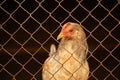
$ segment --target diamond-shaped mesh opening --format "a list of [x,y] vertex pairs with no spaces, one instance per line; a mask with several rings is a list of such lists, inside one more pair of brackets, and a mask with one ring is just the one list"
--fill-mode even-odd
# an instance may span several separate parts
[[67,18],[68,14],[63,8],[59,7],[52,13],[52,15],[57,21],[61,22],[66,19],[64,18]]
[[1,80],[8,80],[13,78],[11,77],[13,76],[9,75],[9,73],[4,70],[3,69],[0,73],[0,76]]
[[39,7],[32,15],[38,22],[42,23],[49,15],[42,7]]
[[0,63],[1,65],[5,65],[11,58],[11,57],[8,53],[3,50],[0,50]]
[[17,6],[18,8],[18,3],[12,0],[8,0],[6,1],[1,5],[2,7],[3,8],[10,13],[12,13],[15,9],[16,11]]
[[41,64],[40,64],[36,61],[33,59],[29,61],[25,66],[25,67],[30,73],[35,74],[40,68],[41,66],[42,68]]
[[14,19],[20,23],[23,23],[29,15],[28,13],[21,8],[18,8],[14,13],[13,15],[12,15]]
[[7,13],[3,10],[0,8],[0,24],[1,24],[7,20],[9,16],[8,13]]
[[13,60],[9,62],[5,67],[5,69],[9,72],[14,75],[23,67],[15,61]]
[[102,41],[108,34],[108,32],[101,26],[100,26],[95,30],[94,31],[92,34],[97,40]]
[[[42,43],[48,39],[50,35],[51,34],[49,34],[43,29],[41,28],[37,30],[35,34],[33,34],[33,37],[38,41],[41,43]],[[44,34],[44,35],[43,36],[43,34]]]
[[79,6],[72,12],[72,16],[76,18],[78,21],[82,21],[88,14],[88,13],[83,7]]
[[29,80],[33,77],[25,70],[20,71],[19,73],[15,78],[18,80],[23,80],[24,79]]
[[114,76],[110,75],[105,79],[108,80],[114,80],[116,78]]
[[106,9],[110,10],[117,4],[117,0],[102,0],[101,3]]
[[34,9],[35,11],[35,9],[38,5],[38,3],[34,0],[25,0],[22,4],[23,8],[25,8],[28,12],[32,12]]
[[[21,44],[25,42],[30,36],[29,34],[22,29],[21,28],[14,34],[13,38],[14,36],[14,39],[21,43]],[[22,33],[22,34],[21,35],[21,33]]]
[[88,39],[89,48],[89,52],[90,50],[91,52],[96,49],[96,48],[99,44],[98,40],[97,42],[95,38],[94,40],[94,38],[90,36]]
[[120,41],[120,36],[118,36],[120,33],[120,25],[118,25],[111,33],[116,39]]
[[120,13],[119,15],[120,9],[120,4],[114,8],[111,13],[112,13],[113,16],[119,20],[120,20]]
[[[48,56],[48,52],[42,48],[40,48],[40,49],[34,56],[39,62],[43,64],[45,60]],[[46,55],[45,56],[45,54],[46,54]]]
[[103,79],[105,79],[106,76],[110,74],[109,73],[104,67],[100,66],[93,74],[96,78],[97,77],[98,80]]
[[91,10],[99,3],[95,0],[83,0],[81,3],[84,7],[90,11]]
[[[92,67],[91,68],[90,71],[92,72],[101,64],[97,61],[96,60],[94,57],[90,56],[88,60],[89,64],[92,64],[88,66]],[[94,62],[96,64],[93,64],[93,60]]]
[[11,36],[4,31],[5,30],[0,29],[0,38],[1,36],[0,40],[0,44],[4,44],[10,37]]
[[[4,29],[11,34],[12,34],[21,26],[19,24],[12,19],[10,18],[3,26]],[[11,23],[12,23],[12,24],[11,25]]]
[[40,70],[35,76],[36,79],[38,80],[42,80],[42,76],[41,73],[42,75],[42,70]]
[[90,76],[88,80],[96,80],[96,78],[92,76]]
[[37,23],[34,19],[30,18],[23,24],[23,26],[24,28],[31,33],[32,33],[39,27],[39,23]]
[[11,39],[6,43],[8,44],[5,44],[4,49],[6,49],[9,53],[14,54],[19,50],[21,46],[15,41],[16,40]]
[[[51,12],[58,6],[58,4],[55,0],[49,1],[51,0],[45,0],[44,3],[43,1],[41,5],[48,11]],[[53,7],[50,7],[51,6]]]
[[[30,39],[25,45],[24,43],[24,48],[32,54],[33,54],[39,49],[41,45],[34,40],[35,39]],[[32,49],[31,50],[31,48],[32,48]]]
[[[67,22],[76,22],[81,24],[86,34],[88,44],[89,48],[87,58],[87,62],[88,60],[90,70],[88,71],[84,66],[84,70],[89,72],[90,73],[88,79],[89,80],[119,80],[120,78],[119,74],[120,74],[120,38],[119,36],[120,32],[120,1],[118,0],[51,0],[53,1],[47,0],[0,0],[0,80],[42,80],[42,72],[44,65],[45,60],[49,57],[50,47],[51,44],[55,44],[57,49],[58,48],[59,40],[56,39],[61,30],[61,27]],[[59,62],[59,60],[56,55],[53,59],[49,58],[48,61],[53,60],[59,65],[59,67],[53,66],[53,68],[58,68],[52,72],[50,72],[51,70],[46,71],[50,76],[50,80],[52,79],[57,80],[57,75],[55,75],[61,71],[67,72],[65,73],[70,74],[67,78],[66,80],[70,79],[75,80],[79,80],[81,79],[76,79],[75,74],[82,67],[80,66],[76,66],[76,69],[67,69],[66,65],[69,63],[72,64],[74,63],[84,65],[78,60],[68,51],[67,51],[67,55],[63,55],[62,54],[63,58],[68,58],[63,62]],[[73,62],[69,61],[73,59]],[[68,49],[66,47],[65,50],[67,50]],[[60,47],[64,48],[64,46]],[[74,66],[73,64],[71,67]]]
[[92,11],[92,15],[99,20],[101,20],[109,13],[101,6],[97,6],[97,8],[96,8]]
[[[103,41],[102,45],[103,43],[103,47],[104,46],[110,51],[111,51],[116,47],[118,43],[115,39],[110,36],[109,36]],[[112,42],[112,43],[111,44],[111,42]],[[110,43],[110,44],[109,45],[109,43]]]
[[93,29],[97,27],[98,23],[95,19],[90,16],[88,17],[87,18],[82,24],[87,30],[92,31]]
[[[120,63],[111,56],[109,56],[103,63],[104,66],[111,71],[113,69]],[[113,65],[113,63],[114,63],[114,64]]]
[[55,20],[50,17],[51,18],[48,18],[45,22],[45,24],[44,22],[42,26],[47,30],[47,31],[51,33],[57,29],[59,25]]
[[108,16],[107,18],[102,21],[102,25],[107,29],[110,30],[114,28],[118,23],[119,22],[115,20],[112,16]]
[[115,70],[111,73],[118,79],[120,79],[119,73],[120,71],[120,64],[119,67],[118,65],[116,69],[115,67]]
[[120,44],[112,53],[113,56],[119,60],[120,60],[120,54],[119,56],[120,50]]
[[99,60],[99,61],[103,61],[109,54],[108,50],[107,52],[106,49],[101,46],[100,45],[96,51],[95,49],[95,53],[94,51],[93,56]]
[[61,2],[61,6],[63,6],[66,10],[71,11],[77,6],[78,2],[73,0],[65,0]]
[[20,49],[19,51],[14,57],[19,63],[24,64],[31,58],[31,55],[23,49]]

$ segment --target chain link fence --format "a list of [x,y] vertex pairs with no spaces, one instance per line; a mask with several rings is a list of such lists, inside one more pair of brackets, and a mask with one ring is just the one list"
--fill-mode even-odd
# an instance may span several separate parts
[[114,0],[1,0],[0,3],[0,80],[42,80],[41,76],[42,74],[42,66],[44,62],[48,56],[49,52],[49,48],[52,43],[56,45],[60,44],[58,43],[60,42],[56,40],[56,38],[60,31],[62,25],[67,22],[75,22],[80,23],[83,27],[87,36],[88,46],[89,44],[89,50],[87,58],[88,62],[89,62],[90,70],[89,80],[119,80],[120,78],[120,23],[120,1]]

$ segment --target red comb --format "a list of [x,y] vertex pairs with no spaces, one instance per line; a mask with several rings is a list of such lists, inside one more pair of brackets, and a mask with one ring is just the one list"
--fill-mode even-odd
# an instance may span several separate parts
[[63,25],[64,29],[66,29],[70,24],[70,22],[67,22],[67,23]]

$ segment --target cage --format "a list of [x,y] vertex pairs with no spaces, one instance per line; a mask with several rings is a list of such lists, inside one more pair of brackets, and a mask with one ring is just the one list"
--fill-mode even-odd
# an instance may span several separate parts
[[87,37],[87,41],[89,46],[89,49],[87,59],[89,64],[90,70],[89,79],[87,80],[119,80],[120,78],[120,35],[119,37],[120,31],[120,1],[114,0],[1,0],[0,3],[0,80],[42,80],[42,66],[49,54],[49,51],[50,45],[54,43],[57,47],[59,43],[60,42],[56,40],[56,38],[60,31],[63,24],[67,22],[76,22],[82,25]]

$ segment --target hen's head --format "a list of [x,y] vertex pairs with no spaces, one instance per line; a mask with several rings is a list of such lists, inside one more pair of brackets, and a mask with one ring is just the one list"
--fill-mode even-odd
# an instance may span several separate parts
[[71,22],[67,22],[69,23],[64,24],[60,33],[57,38],[57,40],[58,40],[62,38],[64,38],[68,40],[71,39],[76,38],[80,38],[78,39],[82,38],[86,38],[84,31],[80,25],[76,23]]

